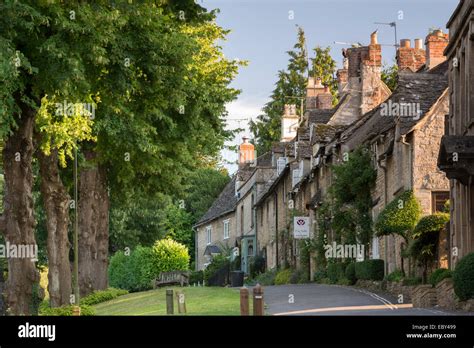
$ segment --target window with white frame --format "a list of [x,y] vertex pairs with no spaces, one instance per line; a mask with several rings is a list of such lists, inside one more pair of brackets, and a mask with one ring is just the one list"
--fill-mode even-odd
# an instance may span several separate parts
[[207,245],[211,244],[211,240],[212,228],[213,227],[210,226],[206,227],[206,237]]
[[229,220],[225,220],[224,222],[223,220],[223,227],[224,239],[228,239],[230,237],[229,232]]

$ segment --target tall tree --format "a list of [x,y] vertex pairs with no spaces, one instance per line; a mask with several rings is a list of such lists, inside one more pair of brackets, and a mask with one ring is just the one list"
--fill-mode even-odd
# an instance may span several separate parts
[[333,96],[333,105],[337,104],[338,89],[337,80],[335,76],[336,68],[336,63],[332,57],[330,53],[330,47],[323,48],[317,45],[313,50],[315,55],[314,58],[311,58],[312,64],[310,71],[310,75],[316,78],[321,78],[322,84],[329,87],[331,92]]
[[250,129],[254,135],[256,148],[257,152],[262,154],[270,150],[272,143],[279,141],[281,134],[281,119],[285,104],[296,104],[299,114],[301,102],[305,96],[308,65],[308,57],[306,47],[306,41],[304,32],[302,28],[298,26],[297,38],[297,42],[294,46],[294,50],[287,52],[290,57],[287,69],[278,71],[278,79],[269,101],[262,109],[263,113],[257,117],[257,121],[250,121]]

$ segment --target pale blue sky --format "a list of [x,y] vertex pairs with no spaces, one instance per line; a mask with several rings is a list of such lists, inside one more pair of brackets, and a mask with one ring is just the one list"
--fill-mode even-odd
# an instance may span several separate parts
[[[238,100],[228,105],[229,119],[247,119],[256,117],[272,92],[278,70],[286,68],[288,60],[286,51],[290,50],[296,41],[296,24],[305,30],[309,52],[317,45],[330,46],[332,55],[340,68],[342,63],[341,49],[348,46],[334,44],[334,41],[367,44],[371,33],[378,28],[380,44],[394,45],[394,29],[389,26],[374,24],[374,22],[397,22],[398,40],[405,39],[425,38],[430,28],[440,28],[446,31],[446,24],[458,3],[458,0],[197,0],[201,5],[208,9],[219,8],[221,12],[217,17],[218,24],[231,32],[223,46],[226,57],[248,60],[249,66],[242,68],[232,86],[243,90]],[[383,45],[383,60],[388,63],[394,62],[395,52],[393,47]],[[237,158],[237,154],[223,150],[223,157],[234,162]],[[243,135],[251,136],[248,129],[233,141],[239,144]],[[229,121],[229,128],[238,127],[238,121]],[[230,172],[234,172],[237,166],[226,166]],[[242,121],[241,126],[247,125],[247,121]]]

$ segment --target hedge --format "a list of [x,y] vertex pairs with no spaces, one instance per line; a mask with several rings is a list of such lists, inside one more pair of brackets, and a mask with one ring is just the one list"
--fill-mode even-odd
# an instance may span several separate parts
[[345,272],[345,276],[348,281],[349,281],[349,285],[353,285],[355,284],[357,280],[355,268],[355,263],[353,262],[347,265]]
[[474,252],[463,257],[457,264],[453,273],[454,290],[456,294],[460,300],[465,301],[474,298]]
[[366,280],[383,280],[384,276],[384,261],[380,259],[373,259],[369,260],[365,260],[361,262],[355,262],[355,273],[357,279]]
[[341,279],[345,278],[345,269],[346,267],[344,263],[329,263],[327,267],[327,277],[329,278],[330,282],[334,284],[338,282]]
[[435,286],[443,280],[447,278],[451,278],[452,276],[452,271],[451,271],[448,269],[441,268],[436,270],[430,275],[429,279],[429,283],[434,286]]
[[[39,307],[39,316],[73,316],[73,310],[75,306],[71,305],[62,307],[50,308],[48,301],[43,301]],[[81,304],[80,309],[81,307],[81,316],[94,316],[95,314],[94,308],[88,305]]]
[[106,290],[100,290],[96,291],[80,300],[82,306],[83,305],[87,305],[89,306],[104,302],[109,301],[123,295],[130,293],[126,290],[113,288],[110,288]]
[[292,273],[291,269],[283,269],[285,270],[281,270],[276,274],[275,281],[275,285],[280,285],[289,284]]

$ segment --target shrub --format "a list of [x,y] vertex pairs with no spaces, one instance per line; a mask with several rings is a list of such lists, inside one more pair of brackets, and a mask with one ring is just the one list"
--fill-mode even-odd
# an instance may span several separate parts
[[275,278],[277,274],[277,270],[275,269],[273,270],[269,270],[264,273],[259,274],[255,279],[255,284],[258,283],[263,286],[266,286],[275,285]]
[[144,247],[138,246],[130,255],[128,263],[128,270],[130,279],[130,283],[128,290],[133,291],[142,291],[151,289],[153,286],[152,281],[158,277],[160,271],[156,267],[154,263],[154,251],[149,247]]
[[315,282],[316,282],[320,283],[323,279],[327,278],[327,271],[324,269],[322,269],[315,272],[314,277]]
[[384,261],[379,259],[372,259],[370,260],[365,260],[361,262],[355,262],[355,268],[356,278],[364,280],[382,280],[384,277]]
[[474,253],[470,253],[462,258],[457,264],[455,269],[453,273],[454,290],[459,299],[463,301],[474,298]]
[[327,275],[331,283],[335,284],[340,279],[344,278],[345,276],[345,265],[342,263],[329,263],[327,267]]
[[386,280],[392,282],[400,282],[404,277],[404,275],[402,271],[398,269],[397,269],[385,277]]
[[347,265],[345,272],[345,276],[349,283],[348,285],[353,285],[356,283],[357,279],[355,269],[355,263],[352,262]]
[[335,283],[338,285],[342,285],[347,286],[352,285],[350,280],[346,278],[342,278],[340,279]]
[[189,282],[191,284],[199,283],[203,284],[202,283],[204,279],[204,271],[200,270],[201,271],[195,271],[190,273]]
[[409,277],[411,278],[407,278],[403,279],[402,284],[404,286],[414,286],[422,284],[422,278],[420,277]]
[[108,301],[116,298],[120,296],[128,294],[127,290],[112,288],[108,288],[110,289],[104,290],[94,291],[93,293],[81,299],[81,306],[84,305],[91,306],[100,303]]
[[[73,310],[74,306],[70,305],[61,307],[54,308],[50,308],[48,301],[43,301],[39,307],[39,316],[73,316]],[[81,304],[80,309],[81,307],[81,316],[95,316],[95,310],[90,305]]]
[[307,283],[308,281],[308,274],[306,271],[302,270],[297,270],[293,271],[290,277],[290,284],[300,284]]
[[452,277],[452,273],[451,271],[447,269],[442,268],[436,270],[430,275],[429,279],[429,283],[434,286],[435,286],[443,280],[447,278],[451,278]]
[[421,214],[421,209],[420,205],[412,191],[409,190],[404,192],[387,205],[383,211],[379,215],[376,221],[375,226],[377,236],[380,236],[393,234],[397,234],[407,238],[407,232],[412,231],[415,227]]
[[264,257],[260,256],[255,256],[250,263],[249,267],[250,267],[249,271],[250,275],[251,278],[255,278],[258,274],[265,272],[266,261]]
[[117,251],[110,259],[108,271],[109,283],[113,288],[130,289],[131,287],[131,276],[129,273],[129,260],[130,256],[126,256],[123,251]]
[[189,262],[190,258],[187,247],[171,239],[163,239],[155,242],[153,246],[153,261],[155,269],[157,273],[164,272],[177,271],[184,270],[188,270],[189,266]]
[[280,270],[276,275],[275,280],[275,285],[280,285],[289,284],[292,272],[291,269],[282,269],[284,270]]
[[[230,260],[226,257],[222,255],[217,255],[213,257],[211,263],[207,267],[204,272],[204,279],[207,285],[225,285],[228,281],[228,274],[230,270]],[[226,273],[225,279],[218,279],[220,274]]]

